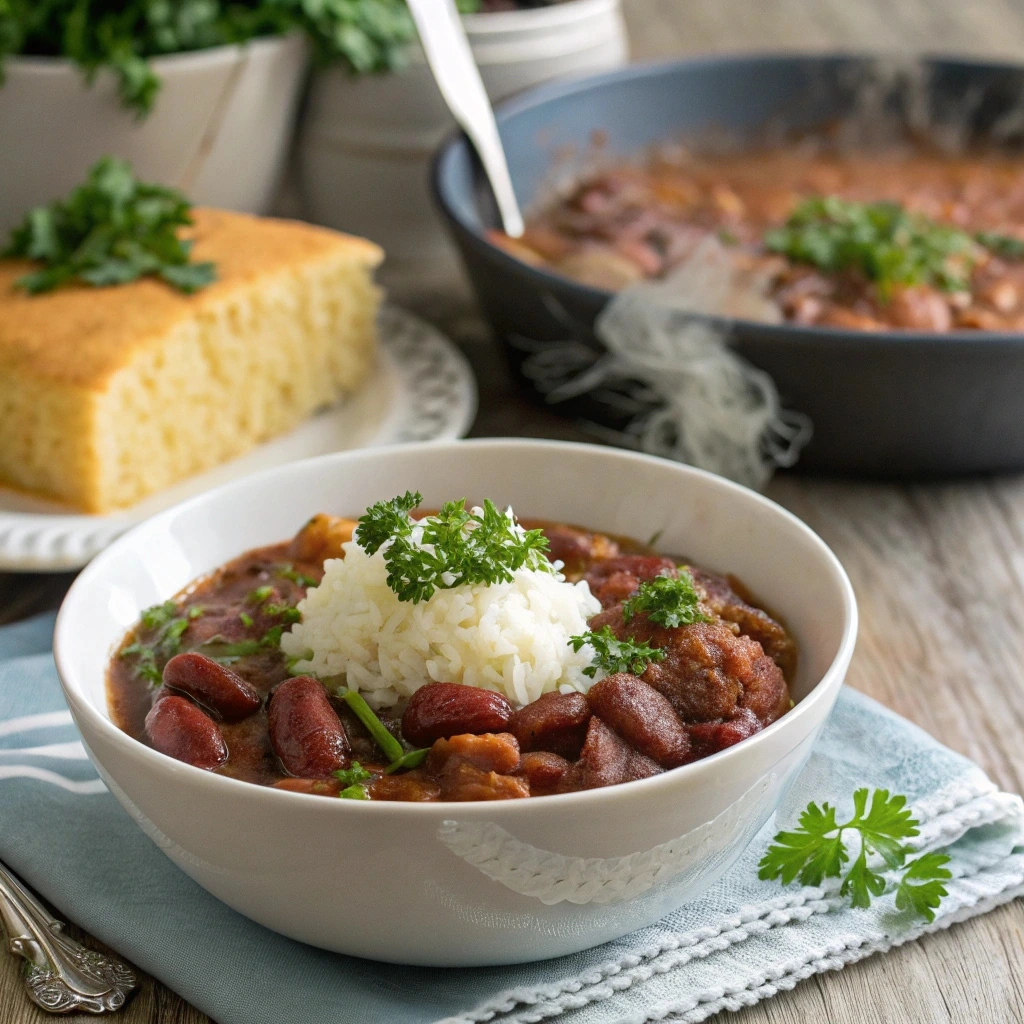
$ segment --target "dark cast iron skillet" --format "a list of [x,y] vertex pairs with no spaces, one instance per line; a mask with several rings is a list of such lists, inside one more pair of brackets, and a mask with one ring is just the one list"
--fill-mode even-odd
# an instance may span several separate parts
[[[767,131],[807,132],[842,120],[863,109],[865,82],[883,83],[882,119],[899,119],[925,101],[930,119],[961,122],[969,141],[999,133],[1000,141],[1017,151],[1012,111],[1024,105],[1024,66],[927,58],[907,77],[866,56],[751,56],[695,59],[630,67],[600,75],[550,84],[530,90],[499,106],[498,121],[518,196],[526,207],[549,182],[561,156],[593,151],[595,132],[605,140],[603,153],[633,156],[658,143],[699,139],[725,132],[735,139],[762,139]],[[1024,334],[961,331],[944,334],[895,330],[877,333],[737,321],[729,325],[734,348],[773,377],[787,407],[810,415],[815,431],[799,465],[812,470],[887,477],[961,474],[1024,469]],[[436,154],[432,175],[435,198],[449,226],[485,314],[527,387],[531,387],[522,365],[549,346],[575,340],[583,353],[601,352],[592,325],[611,294],[521,262],[487,241],[484,231],[499,226],[495,208],[468,140],[462,134],[451,137]],[[566,414],[620,428],[637,411],[606,395],[573,399],[558,405]]]

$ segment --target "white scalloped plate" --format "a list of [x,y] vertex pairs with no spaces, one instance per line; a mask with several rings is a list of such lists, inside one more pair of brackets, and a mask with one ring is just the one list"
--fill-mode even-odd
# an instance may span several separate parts
[[205,490],[262,469],[329,452],[414,441],[449,440],[465,436],[476,413],[477,393],[473,373],[462,354],[442,333],[423,321],[395,307],[385,307],[380,314],[380,353],[376,367],[360,391],[343,402],[320,413],[289,434],[266,443],[236,459],[150,497],[124,512],[101,516],[71,513],[67,507],[0,488],[0,570],[47,572],[80,568],[129,527],[157,512]]

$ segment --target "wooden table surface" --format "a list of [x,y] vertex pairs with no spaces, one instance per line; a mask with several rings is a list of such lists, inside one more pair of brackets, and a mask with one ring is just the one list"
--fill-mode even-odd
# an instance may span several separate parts
[[[848,569],[861,605],[861,632],[848,683],[882,701],[983,766],[1000,786],[1019,793],[1024,787],[1024,478],[1011,478],[928,485],[867,484],[792,477],[775,480],[768,492],[820,532]],[[624,0],[636,57],[761,48],[966,52],[1024,61],[1024,3],[1020,0]],[[817,976],[793,990],[728,1019],[739,1024],[1024,1024],[1024,903],[1019,901],[976,920],[834,973]],[[412,301],[458,340],[472,360],[481,384],[481,412],[473,434],[579,437],[574,427],[525,403],[515,391],[464,291],[454,287]],[[0,576],[0,621],[13,620],[58,603],[72,576]],[[118,1018],[125,1024],[208,1024],[209,1020],[156,981],[143,976],[140,992]],[[24,999],[14,957],[0,958],[0,1024],[39,1024],[47,1018]],[[303,1019],[300,1012],[282,1024],[333,1024]]]

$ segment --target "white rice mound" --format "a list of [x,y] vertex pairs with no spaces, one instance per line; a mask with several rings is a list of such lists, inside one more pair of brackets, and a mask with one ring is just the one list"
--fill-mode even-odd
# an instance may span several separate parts
[[349,688],[358,689],[373,708],[389,707],[429,681],[456,682],[498,691],[516,704],[526,704],[555,689],[586,691],[595,680],[583,674],[594,658],[589,644],[574,653],[568,638],[587,631],[587,620],[602,608],[586,582],[570,583],[560,576],[539,570],[519,569],[510,583],[462,585],[436,591],[428,600],[417,603],[400,601],[387,585],[387,571],[382,549],[370,556],[354,540],[343,545],[344,558],[327,560],[322,584],[310,590],[298,606],[303,619],[282,636],[281,646],[287,656],[300,659],[291,671],[321,677],[342,677]]

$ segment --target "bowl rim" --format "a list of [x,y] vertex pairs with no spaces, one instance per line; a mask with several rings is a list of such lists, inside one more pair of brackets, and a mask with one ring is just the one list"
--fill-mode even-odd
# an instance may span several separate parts
[[[812,53],[752,50],[742,52],[639,61],[597,73],[568,76],[530,87],[494,105],[499,130],[509,121],[550,104],[562,102],[608,84],[669,76],[682,69],[710,68],[717,65],[762,64],[812,65],[869,62],[880,56],[869,51],[846,50]],[[449,224],[510,273],[523,277],[536,288],[571,295],[590,304],[604,306],[617,294],[613,291],[584,284],[556,271],[526,263],[490,241],[479,227],[463,217],[452,199],[456,192],[450,180],[452,160],[466,150],[475,162],[474,148],[466,132],[457,128],[451,131],[434,151],[430,168],[430,186],[435,203]],[[762,340],[777,344],[834,344],[848,347],[851,342],[897,344],[955,344],[1022,345],[1024,332],[965,330],[942,332],[902,329],[874,331],[790,323],[772,324],[738,318],[696,315],[697,319],[742,332],[745,340]],[[938,53],[924,53],[918,58],[921,64],[970,70],[1017,71],[1024,75],[1024,61],[973,59]]]
[[[716,772],[719,767],[742,759],[809,715],[816,704],[835,700],[849,664],[857,638],[858,610],[853,588],[842,564],[820,536],[787,509],[756,492],[710,472],[649,455],[606,446],[545,439],[481,438],[466,440],[407,443],[382,449],[367,449],[330,453],[275,467],[228,482],[160,512],[133,527],[92,560],[74,580],[59,609],[54,628],[53,653],[61,688],[76,720],[80,717],[130,760],[164,772],[168,786],[179,772],[190,785],[201,785],[237,798],[314,802],[311,806],[346,808],[318,813],[394,815],[451,813],[457,806],[460,816],[495,816],[495,801],[454,802],[446,801],[421,802],[335,800],[263,786],[200,769],[165,755],[131,737],[100,711],[88,696],[81,677],[90,669],[81,669],[70,653],[75,641],[68,624],[77,603],[89,600],[94,578],[103,575],[107,559],[134,544],[135,538],[210,500],[270,478],[350,462],[410,452],[471,447],[507,452],[514,449],[560,451],[570,455],[581,450],[612,460],[654,466],[713,484],[760,508],[764,514],[781,517],[797,529],[821,557],[821,568],[838,588],[844,611],[841,637],[830,664],[803,699],[771,725],[743,741],[707,757],[645,779],[580,792],[546,795],[543,807],[595,804],[634,792],[641,785],[651,791]],[[502,814],[525,814],[538,798],[499,801]],[[106,679],[106,661],[101,669]]]

